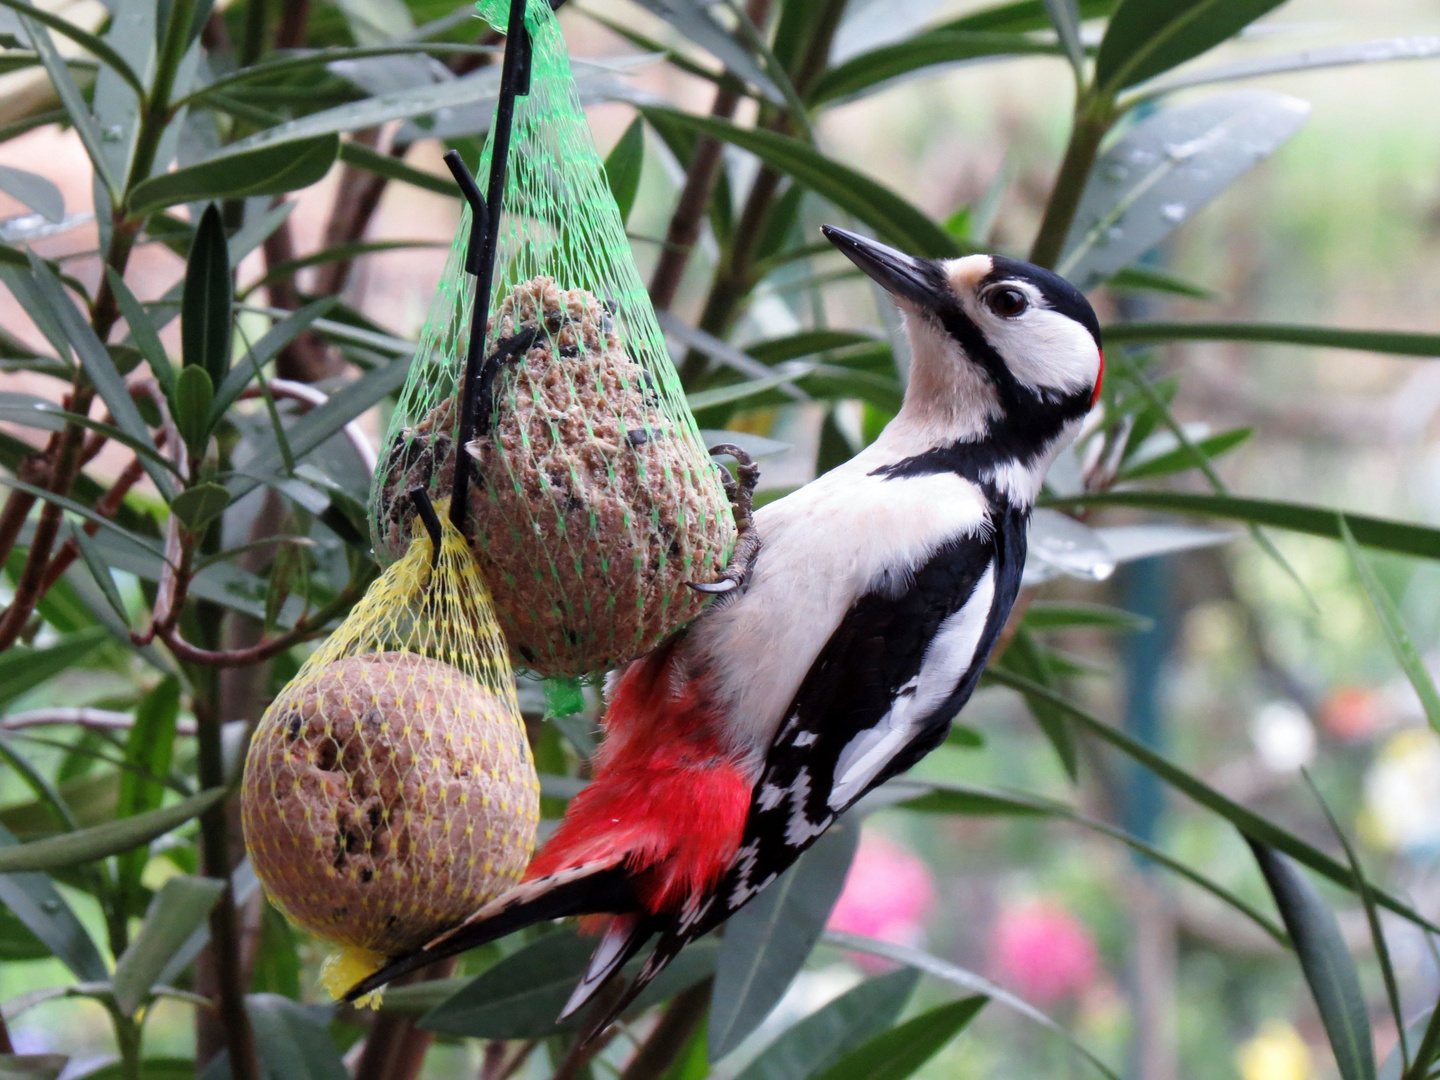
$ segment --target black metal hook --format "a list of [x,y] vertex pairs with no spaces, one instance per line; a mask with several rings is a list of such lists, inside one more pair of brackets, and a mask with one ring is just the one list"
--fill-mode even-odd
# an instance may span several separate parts
[[488,224],[488,209],[483,195],[458,150],[450,149],[444,156],[443,160],[451,172],[472,212],[471,232],[467,248],[465,271],[478,276]]
[[443,536],[441,523],[426,490],[423,486],[417,485],[407,492],[432,542],[432,554],[431,565],[432,573],[440,557]]
[[[532,44],[524,19],[527,0],[511,0],[504,58],[492,140],[492,153],[487,193],[483,199],[474,180],[457,155],[445,158],[473,211],[473,220],[478,223],[483,215],[483,228],[473,225],[465,270],[476,275],[477,280],[465,369],[459,390],[460,412],[450,517],[463,534],[473,462],[464,448],[475,438],[479,394],[488,392],[488,381],[482,378],[489,304],[492,290],[504,190],[516,98],[530,93]],[[488,429],[489,409],[485,409],[485,420]]]

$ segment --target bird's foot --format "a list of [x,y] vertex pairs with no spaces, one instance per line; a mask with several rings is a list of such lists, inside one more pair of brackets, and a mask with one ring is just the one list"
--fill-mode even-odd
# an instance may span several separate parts
[[748,453],[734,444],[721,444],[710,448],[711,456],[729,455],[737,461],[736,475],[732,476],[728,470],[722,470],[723,483],[737,527],[737,538],[733,554],[727,567],[714,582],[688,582],[689,587],[698,592],[710,595],[722,595],[742,590],[747,583],[755,557],[762,545],[753,521],[753,498],[760,474],[758,466]]

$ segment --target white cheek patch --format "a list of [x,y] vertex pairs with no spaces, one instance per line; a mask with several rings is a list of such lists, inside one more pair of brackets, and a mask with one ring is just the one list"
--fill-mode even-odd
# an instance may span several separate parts
[[1093,389],[1099,376],[1100,351],[1088,330],[1076,321],[1043,305],[1044,300],[1033,287],[1021,282],[1011,282],[1031,299],[1031,306],[1018,318],[1004,319],[977,304],[970,313],[1017,381],[1035,391],[1065,395]]

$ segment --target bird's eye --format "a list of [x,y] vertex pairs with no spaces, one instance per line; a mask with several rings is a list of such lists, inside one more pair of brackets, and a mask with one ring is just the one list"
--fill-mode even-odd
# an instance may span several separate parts
[[1001,286],[988,291],[983,298],[987,307],[997,315],[1003,318],[1015,318],[1024,313],[1029,307],[1029,299],[1020,289],[1010,286]]

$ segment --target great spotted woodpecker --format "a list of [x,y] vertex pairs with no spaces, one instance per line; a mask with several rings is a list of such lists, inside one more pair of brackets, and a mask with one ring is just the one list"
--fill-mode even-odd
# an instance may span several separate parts
[[1050,271],[1000,256],[975,255],[943,262],[914,258],[845,230],[826,226],[825,237],[892,296],[903,313],[913,359],[902,409],[871,446],[815,481],[755,512],[758,551],[742,584],[718,598],[698,620],[612,677],[593,781],[572,800],[561,824],[530,865],[524,881],[413,955],[399,959],[351,991],[355,997],[401,974],[538,921],[568,916],[609,916],[602,940],[562,1016],[581,1007],[657,934],[658,943],[630,987],[608,1001],[608,1022],[690,942],[713,929],[765,888],[863,794],[908,768],[941,742],[976,684],[1016,597],[1024,564],[1028,518],[1050,461],[1069,442],[1098,395],[1103,362],[1097,317],[1080,292]]

